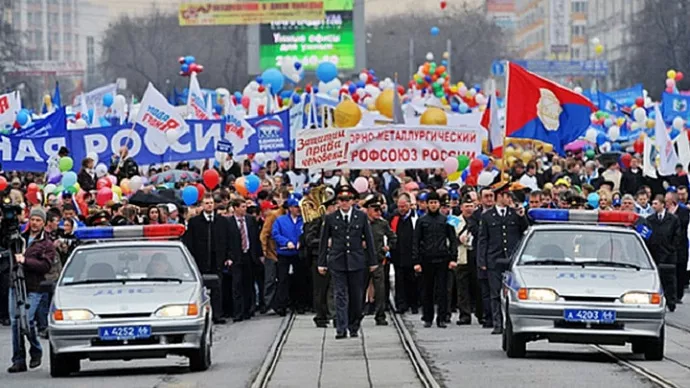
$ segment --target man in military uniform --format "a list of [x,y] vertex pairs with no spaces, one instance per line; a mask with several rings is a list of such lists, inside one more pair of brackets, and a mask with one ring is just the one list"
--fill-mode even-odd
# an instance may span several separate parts
[[309,258],[312,263],[313,289],[313,301],[315,313],[314,321],[317,327],[323,328],[327,327],[329,321],[334,318],[333,303],[333,298],[330,272],[323,275],[319,274],[318,269],[320,236],[324,220],[327,215],[331,214],[336,210],[335,203],[335,197],[327,200],[322,203],[326,210],[324,215],[304,225],[304,243],[308,251]]
[[496,204],[494,208],[482,214],[480,219],[477,248],[477,266],[480,271],[486,271],[489,283],[493,328],[492,334],[502,334],[502,315],[500,303],[500,294],[502,286],[502,273],[505,268],[496,262],[501,259],[509,258],[528,226],[528,222],[523,207],[519,205],[512,209],[509,205],[512,201],[507,182],[495,184],[494,189],[496,196]]
[[362,306],[367,270],[374,271],[377,267],[372,230],[366,215],[362,212],[353,208],[353,202],[358,193],[350,186],[344,185],[339,188],[336,196],[339,210],[325,217],[320,239],[319,252],[319,273],[324,276],[328,270],[333,280],[334,296],[336,308],[336,339],[342,339],[346,337],[346,331],[349,330],[351,337],[358,337],[362,314]]
[[472,216],[475,210],[475,204],[470,195],[465,195],[462,200],[461,213],[458,218],[458,222],[454,224],[455,230],[458,237],[458,253],[455,267],[451,274],[455,281],[456,287],[457,305],[459,312],[457,324],[462,325],[471,324],[471,288],[477,289],[478,287],[473,277],[470,264],[475,265],[476,258],[473,248],[473,242],[477,235],[478,225]]
[[387,297],[385,285],[385,267],[384,263],[386,256],[390,249],[396,245],[397,237],[387,222],[382,217],[382,212],[381,203],[377,195],[371,194],[365,200],[363,206],[367,211],[367,215],[372,229],[374,244],[374,249],[378,266],[375,271],[369,273],[369,280],[366,284],[373,280],[375,309],[374,313],[376,324],[380,326],[386,326],[387,324],[385,313],[385,309]]

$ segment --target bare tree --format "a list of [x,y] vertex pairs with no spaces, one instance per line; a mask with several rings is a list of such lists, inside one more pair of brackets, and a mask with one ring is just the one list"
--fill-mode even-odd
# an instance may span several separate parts
[[0,18],[0,75],[10,68],[15,66],[21,62],[21,36],[19,32],[13,28],[11,24]]
[[244,87],[248,79],[246,63],[247,42],[245,26],[223,26],[179,27],[177,15],[154,9],[145,17],[122,17],[107,29],[103,43],[103,60],[101,64],[104,74],[109,78],[124,77],[128,79],[128,87],[135,95],[141,95],[150,81],[165,94],[172,87],[184,88],[188,86],[188,78],[178,76],[180,66],[177,60],[179,56],[194,55],[198,64],[204,65],[204,72],[198,76],[202,87],[207,88],[223,87],[233,90]]

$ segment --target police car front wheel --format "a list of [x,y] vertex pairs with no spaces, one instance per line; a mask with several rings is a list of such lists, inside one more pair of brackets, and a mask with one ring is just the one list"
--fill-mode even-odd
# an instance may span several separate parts
[[73,373],[79,372],[80,368],[80,359],[73,355],[59,355],[54,352],[51,344],[50,349],[50,371],[51,377],[66,377]]

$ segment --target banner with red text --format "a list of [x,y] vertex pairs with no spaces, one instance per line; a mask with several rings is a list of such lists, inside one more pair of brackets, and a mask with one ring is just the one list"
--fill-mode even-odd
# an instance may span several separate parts
[[481,130],[478,126],[458,127],[443,127],[395,125],[387,126],[351,129],[347,131],[348,139],[347,166],[351,169],[403,169],[442,168],[444,159],[462,154],[472,158],[480,153],[482,144]]
[[348,134],[346,129],[306,129],[298,132],[295,141],[295,162],[297,168],[312,169],[320,169],[331,170],[345,167],[347,161],[348,139]]

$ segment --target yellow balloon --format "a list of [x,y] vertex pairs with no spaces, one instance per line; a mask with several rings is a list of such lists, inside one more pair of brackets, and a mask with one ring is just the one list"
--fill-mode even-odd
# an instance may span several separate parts
[[595,54],[600,55],[604,52],[604,46],[601,44],[599,44],[595,46]]
[[617,124],[619,127],[622,126],[625,122],[625,118],[620,117],[620,118],[617,119]]
[[448,102],[445,96],[444,95],[441,99],[442,104],[444,105],[448,105]]
[[514,156],[515,154],[515,148],[511,146],[507,146],[505,150],[504,151],[505,156],[507,157]]
[[495,166],[500,170],[504,169],[503,168],[503,160],[501,159],[496,159],[494,162]]
[[553,146],[552,144],[544,143],[543,148],[543,152],[545,153],[549,153],[553,152]]
[[361,119],[362,115],[361,111],[358,105],[350,99],[346,98],[336,106],[334,113],[334,122],[336,127],[341,128],[349,128],[354,127],[358,124]]
[[430,107],[420,116],[420,124],[425,125],[440,125],[444,126],[447,125],[447,117],[446,113],[442,109],[435,107]]
[[651,129],[655,127],[655,120],[653,119],[647,119],[646,123],[646,127],[649,129]]
[[78,192],[81,188],[79,183],[75,183],[73,187],[75,187],[75,188],[77,191]]
[[512,166],[517,159],[515,156],[508,156],[506,159],[507,165],[508,163],[507,167],[512,167]]
[[534,157],[534,153],[530,151],[524,151],[521,155],[521,159],[525,164],[531,161]]
[[666,74],[667,74],[667,78],[676,80],[675,79],[677,74],[675,70],[671,69],[669,70],[668,70]]
[[372,103],[367,106],[368,111],[376,111],[376,105]]
[[112,192],[115,193],[120,197],[122,196],[122,191],[120,187],[115,185],[114,184],[111,188]]
[[454,85],[450,87],[451,94],[452,93],[454,94],[457,93],[458,89],[458,87]]
[[394,89],[386,89],[380,93],[375,102],[376,108],[381,114],[389,118],[393,118],[393,111]]
[[448,175],[448,177],[447,177],[450,182],[456,181],[461,177],[461,173],[456,171]]

